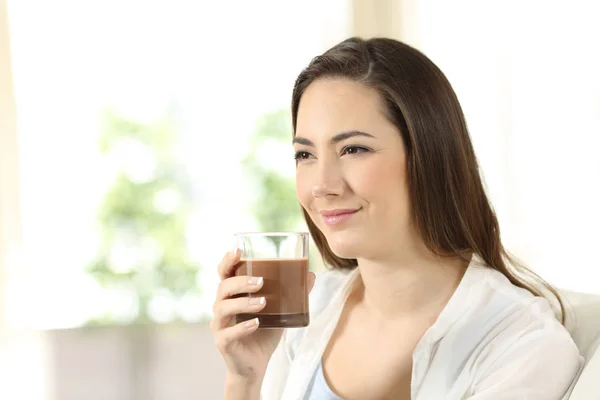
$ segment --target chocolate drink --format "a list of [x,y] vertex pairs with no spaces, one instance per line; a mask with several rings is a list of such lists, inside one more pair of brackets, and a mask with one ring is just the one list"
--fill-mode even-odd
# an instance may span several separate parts
[[308,270],[308,259],[271,259],[267,260],[241,260],[236,270],[236,276],[250,276],[263,277],[264,281],[262,288],[257,293],[238,296],[259,297],[264,296],[266,300],[266,306],[258,313],[238,314],[236,318],[237,323],[259,317],[259,328],[303,327],[309,325],[308,292],[307,280]]

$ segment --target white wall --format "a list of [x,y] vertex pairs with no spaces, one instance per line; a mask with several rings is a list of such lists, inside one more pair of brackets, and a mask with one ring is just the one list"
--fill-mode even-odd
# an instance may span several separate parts
[[223,398],[226,370],[219,353],[214,346],[214,337],[206,325],[190,324],[183,326],[168,326],[108,327],[48,331],[44,333],[43,340],[50,353],[52,379],[55,385],[51,398],[58,400],[162,400],[168,399],[187,400],[214,400]]
[[[444,71],[457,93],[463,107],[489,192],[498,214],[505,244],[517,256],[554,285],[566,289],[600,293],[600,261],[596,253],[600,235],[600,152],[600,54],[598,50],[600,3],[586,0],[565,1],[519,0],[497,1],[459,0],[387,0],[370,3],[372,7],[381,7],[380,13],[389,15],[382,25],[370,20],[368,34],[383,34],[399,38],[423,51]],[[402,10],[391,24],[389,16],[397,7]],[[354,0],[364,8],[363,0]]]
[[47,390],[43,350],[38,334],[25,328],[14,313],[10,313],[11,299],[10,293],[18,289],[21,264],[21,231],[19,185],[19,165],[16,129],[16,110],[14,98],[11,55],[10,48],[7,5],[5,0],[0,0],[0,399],[18,398],[25,400],[36,400],[45,398]]

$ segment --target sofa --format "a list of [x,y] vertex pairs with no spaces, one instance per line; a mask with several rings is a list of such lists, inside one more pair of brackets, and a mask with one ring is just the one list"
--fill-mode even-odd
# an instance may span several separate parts
[[585,365],[573,387],[570,395],[569,400],[600,400],[600,296],[568,291],[560,291],[567,309],[567,315],[566,326],[585,359]]

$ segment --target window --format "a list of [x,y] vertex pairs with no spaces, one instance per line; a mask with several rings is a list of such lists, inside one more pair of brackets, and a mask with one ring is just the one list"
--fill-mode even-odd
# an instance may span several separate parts
[[[263,115],[289,109],[291,91],[295,77],[312,57],[347,35],[346,1],[329,2],[327,7],[315,1],[299,3],[276,2],[203,2],[108,2],[91,4],[61,1],[38,5],[36,12],[16,1],[10,5],[15,85],[18,114],[21,166],[24,251],[30,284],[19,296],[19,313],[32,325],[41,329],[75,327],[97,317],[126,323],[136,316],[135,300],[128,290],[105,290],[85,271],[103,244],[103,231],[97,217],[119,171],[125,170],[133,179],[144,180],[156,160],[133,141],[120,141],[119,150],[104,155],[100,150],[108,112],[123,123],[134,123],[152,129],[168,119],[178,137],[171,157],[188,184],[186,194],[193,203],[193,210],[187,217],[186,238],[192,261],[201,266],[197,281],[202,294],[175,301],[168,292],[158,290],[149,301],[154,320],[165,322],[176,316],[195,322],[210,313],[216,279],[216,265],[228,247],[232,232],[257,228],[246,198],[251,191],[241,161],[247,156],[248,144]],[[152,247],[139,249],[124,242],[112,253],[122,264],[152,252]],[[293,175],[292,146],[288,152],[269,152],[267,163],[279,165],[285,175]],[[162,193],[161,208],[171,207],[178,194]]]

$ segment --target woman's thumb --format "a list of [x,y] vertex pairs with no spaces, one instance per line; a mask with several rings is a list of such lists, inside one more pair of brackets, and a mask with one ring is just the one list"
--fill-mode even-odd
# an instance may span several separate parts
[[314,286],[316,278],[316,277],[315,273],[311,272],[308,272],[308,284],[309,294],[310,292]]

